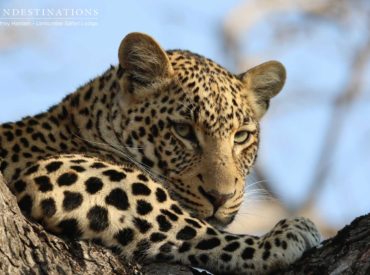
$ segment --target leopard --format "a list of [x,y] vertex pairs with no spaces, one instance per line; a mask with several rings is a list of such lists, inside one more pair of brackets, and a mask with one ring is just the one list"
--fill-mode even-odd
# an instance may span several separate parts
[[239,74],[234,74],[210,59],[186,50],[164,50],[150,35],[135,32],[125,35],[119,47],[117,64],[64,98],[60,103],[37,115],[27,117],[15,122],[3,123],[0,127],[0,170],[25,216],[43,225],[49,232],[67,239],[90,241],[113,250],[124,258],[144,264],[158,262],[174,263],[206,269],[216,274],[266,274],[286,267],[301,257],[304,252],[318,245],[321,239],[320,234],[313,222],[303,217],[283,219],[264,235],[233,234],[224,230],[234,219],[240,208],[246,191],[247,178],[256,160],[260,137],[260,121],[269,107],[270,99],[282,91],[286,78],[286,69],[279,61],[268,61]]

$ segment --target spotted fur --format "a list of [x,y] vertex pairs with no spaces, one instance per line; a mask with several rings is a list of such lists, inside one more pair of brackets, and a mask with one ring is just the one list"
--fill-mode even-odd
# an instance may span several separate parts
[[220,230],[232,221],[242,202],[246,177],[255,161],[259,139],[259,120],[267,109],[271,98],[281,90],[285,80],[285,69],[279,62],[271,61],[260,65],[240,75],[234,75],[212,61],[191,52],[177,50],[164,52],[151,37],[137,32],[124,37],[119,49],[119,64],[82,87],[46,112],[14,123],[0,125],[0,168],[17,198],[20,207],[25,214],[41,222],[48,230],[71,238],[88,239],[112,248],[127,257],[141,262],[168,261],[206,268],[216,273],[252,274],[269,272],[289,264],[301,256],[305,250],[317,244],[320,238],[315,226],[308,220],[301,218],[280,221],[268,234],[261,237],[230,234]]

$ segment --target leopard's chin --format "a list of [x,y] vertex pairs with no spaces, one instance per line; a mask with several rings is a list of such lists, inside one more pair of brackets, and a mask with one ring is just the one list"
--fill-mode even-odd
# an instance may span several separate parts
[[227,217],[228,218],[219,218],[214,215],[206,218],[205,217],[205,221],[206,221],[213,226],[220,230],[225,229],[228,225],[232,223],[235,218],[235,215]]

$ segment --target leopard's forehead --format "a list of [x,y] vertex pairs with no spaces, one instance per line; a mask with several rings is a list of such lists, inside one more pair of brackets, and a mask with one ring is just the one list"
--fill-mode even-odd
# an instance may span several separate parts
[[[174,69],[175,73],[183,82],[187,82],[189,79],[189,83],[200,84],[206,93],[219,90],[222,91],[230,90],[234,93],[238,90],[242,89],[242,83],[236,76],[212,60],[189,51],[174,50],[167,52],[173,69]],[[213,87],[218,85],[218,87]]]
[[204,130],[206,134],[210,135],[227,136],[234,130],[244,124],[253,123],[253,112],[247,100],[245,87],[239,78],[228,71],[224,68],[208,58],[186,51],[167,51],[175,76],[182,87],[181,91],[183,92],[180,102],[184,107],[183,110],[185,116],[187,116]]

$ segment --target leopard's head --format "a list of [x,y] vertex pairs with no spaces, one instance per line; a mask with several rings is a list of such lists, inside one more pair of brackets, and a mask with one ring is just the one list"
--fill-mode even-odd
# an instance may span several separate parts
[[186,51],[175,50],[166,52],[149,36],[139,33],[131,33],[124,38],[119,49],[119,69],[122,75],[119,82],[122,90],[119,101],[121,122],[115,124],[115,131],[119,134],[120,142],[134,162],[154,176],[162,179],[173,196],[194,215],[218,226],[224,226],[230,223],[239,209],[243,199],[246,177],[255,162],[259,140],[259,121],[268,108],[270,99],[282,89],[286,75],[283,65],[275,61],[266,62],[239,75],[234,75],[216,63],[199,55]]

